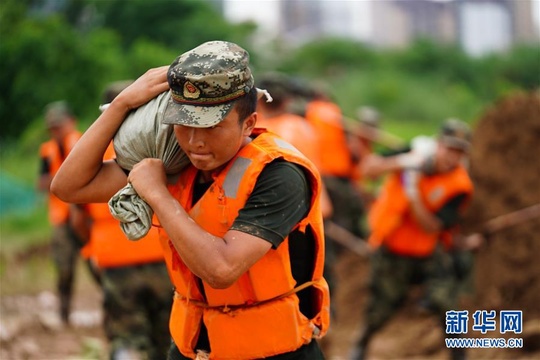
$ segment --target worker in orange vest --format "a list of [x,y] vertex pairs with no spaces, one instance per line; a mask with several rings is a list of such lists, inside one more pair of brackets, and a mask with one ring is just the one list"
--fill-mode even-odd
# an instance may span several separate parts
[[[87,207],[91,221],[89,240],[82,253],[100,270],[102,278],[104,325],[105,334],[109,342],[110,360],[131,359],[165,359],[170,343],[168,324],[172,302],[172,288],[159,239],[158,229],[153,226],[146,236],[137,241],[129,241],[121,229],[119,222],[111,214],[107,203],[88,203]],[[108,105],[126,87],[134,81],[118,81],[108,85],[104,93],[104,103]],[[103,161],[115,161],[114,145],[111,143],[104,154]]]
[[[305,105],[304,116],[315,129],[318,136],[319,164],[319,170],[333,210],[331,217],[325,218],[325,223],[330,221],[340,226],[359,238],[363,237],[364,233],[361,225],[364,214],[363,209],[363,202],[357,180],[355,176],[355,161],[346,131],[342,112],[338,104],[331,100],[325,91],[320,87],[300,83],[296,86],[299,97],[304,97]],[[331,291],[338,287],[336,277],[331,275],[335,272],[335,265],[339,256],[344,249],[340,242],[329,233],[325,233],[326,255],[326,266],[325,271],[330,282]],[[334,315],[337,309],[331,308]]]
[[[291,102],[293,99],[291,88],[290,78],[285,74],[275,72],[261,75],[257,86],[268,91],[271,97],[271,102],[263,96],[258,100],[257,111],[258,115],[257,122],[257,127],[265,128],[270,131],[280,136],[298,149],[319,169],[321,165],[319,145],[320,146],[319,136],[311,123],[301,116],[289,111]],[[333,208],[326,187],[323,186],[321,197],[321,207],[323,218],[326,219],[332,216]]]
[[[52,185],[53,191],[65,200],[76,202],[106,201],[129,181],[138,194],[152,209],[160,225],[160,238],[170,277],[175,288],[170,324],[172,339],[169,359],[242,359],[273,358],[324,359],[317,340],[326,334],[329,324],[329,291],[322,274],[324,265],[324,238],[320,205],[321,182],[317,169],[303,154],[283,139],[256,126],[257,89],[249,66],[249,53],[235,44],[223,41],[209,41],[179,56],[170,66],[151,69],[120,94],[115,99],[83,136],[79,145],[64,164]],[[172,125],[179,145],[191,162],[170,185],[161,159],[143,159],[126,175],[115,162],[102,162],[104,151],[130,111],[165,93],[170,97],[166,109],[157,115],[163,124]],[[72,181],[74,173],[80,174]]]
[[332,203],[333,212],[331,220],[360,238],[364,235],[361,226],[361,221],[363,213],[362,199],[356,183],[355,174],[356,162],[351,149],[343,118],[341,108],[320,89],[314,88],[306,105],[305,112],[305,117],[314,126],[319,138],[319,154],[320,161],[319,169]]
[[[40,161],[40,173],[37,183],[37,189],[48,194],[49,220],[52,226],[51,249],[51,254],[57,273],[57,281],[56,286],[59,298],[59,312],[62,322],[68,325],[72,298],[76,267],[80,249],[88,239],[87,227],[85,221],[84,209],[79,206],[69,204],[61,200],[49,191],[51,182],[63,162],[81,136],[81,134],[77,129],[77,123],[76,118],[66,101],[57,101],[47,105],[45,109],[45,124],[51,139],[41,144],[39,151]],[[95,269],[89,266],[92,275],[99,283],[99,276]]]
[[[467,124],[453,118],[443,123],[437,139],[418,136],[409,152],[387,157],[372,154],[363,164],[363,175],[373,177],[388,173],[380,194],[370,210],[368,220],[371,232],[368,242],[375,251],[371,259],[371,298],[366,308],[364,320],[365,324],[351,356],[354,360],[364,358],[370,339],[391,317],[405,298],[410,285],[414,284],[419,274],[425,286],[430,311],[436,312],[444,328],[446,311],[455,310],[457,305],[456,292],[453,286],[453,271],[447,267],[448,261],[441,261],[442,252],[441,239],[445,233],[456,226],[472,195],[473,185],[465,165],[470,145],[470,130]],[[464,355],[461,348],[451,352],[454,358],[460,358]]]

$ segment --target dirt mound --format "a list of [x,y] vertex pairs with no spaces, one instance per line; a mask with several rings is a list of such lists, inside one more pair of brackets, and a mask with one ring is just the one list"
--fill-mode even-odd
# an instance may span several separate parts
[[[507,97],[494,104],[477,122],[474,131],[471,158],[471,173],[475,186],[475,195],[465,220],[464,230],[474,231],[486,220],[540,203],[540,186],[539,182],[540,166],[540,93],[519,93]],[[488,309],[510,309],[523,310],[524,320],[540,317],[540,265],[535,257],[540,251],[540,218],[534,219],[499,231],[489,237],[488,242],[477,254],[475,274],[477,303]]]
[[[464,234],[478,231],[483,223],[489,219],[540,203],[540,95],[536,93],[518,93],[502,99],[491,107],[475,122],[471,158],[471,173],[475,186],[475,194],[463,226]],[[492,235],[486,245],[477,250],[475,257],[474,280],[474,293],[472,297],[467,296],[463,304],[469,311],[482,310],[523,310],[523,332],[519,337],[524,337],[525,349],[468,349],[470,358],[535,359],[539,354],[538,326],[540,315],[540,262],[534,258],[540,251],[540,217],[499,231]],[[415,294],[411,292],[411,298],[380,332],[376,334],[370,346],[369,356],[381,359],[411,358],[434,359],[448,358],[449,354],[442,341],[443,334],[433,316],[419,313],[414,300]],[[345,360],[362,324],[363,311],[368,295],[367,282],[369,274],[369,260],[347,252],[341,256],[336,266],[337,290],[332,299],[337,311],[327,341],[327,353],[332,360]]]

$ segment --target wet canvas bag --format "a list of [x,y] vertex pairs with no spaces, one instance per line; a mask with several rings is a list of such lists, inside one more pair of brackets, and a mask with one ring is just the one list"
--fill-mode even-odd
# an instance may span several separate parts
[[[113,143],[117,163],[126,170],[131,170],[135,164],[146,158],[158,158],[162,160],[169,179],[176,177],[184,167],[189,164],[189,160],[176,141],[172,125],[162,124],[163,115],[171,94],[168,90],[130,113],[114,136]],[[153,210],[144,200],[140,198],[131,184],[127,184],[110,199],[108,205],[111,213],[120,223],[122,230],[129,240],[136,240],[143,238],[149,231],[152,225]]]

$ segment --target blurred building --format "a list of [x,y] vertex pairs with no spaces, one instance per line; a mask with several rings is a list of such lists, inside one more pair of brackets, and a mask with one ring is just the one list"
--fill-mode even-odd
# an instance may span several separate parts
[[281,37],[287,41],[296,44],[314,40],[323,36],[332,36],[352,38],[356,40],[367,41],[369,32],[370,20],[369,12],[371,11],[370,2],[362,1],[348,1],[344,0],[324,1],[296,0],[281,0],[275,2],[279,7],[279,12],[281,20]]
[[372,9],[374,18],[372,31],[371,43],[377,46],[386,47],[405,47],[412,41],[418,38],[430,38],[437,41],[446,43],[455,41],[457,32],[457,28],[455,18],[454,3],[447,2],[420,0],[401,1],[395,0],[389,1],[374,1],[370,2]]
[[480,55],[493,51],[503,51],[516,43],[538,41],[538,31],[535,27],[533,16],[535,11],[540,11],[538,8],[534,8],[532,0],[481,0],[469,1],[461,0],[456,2],[456,21],[458,25],[458,41],[469,54]]
[[[225,14],[234,19],[236,13],[242,12],[244,17],[248,17],[250,2],[257,14],[253,19],[273,13],[273,22],[266,20],[264,27],[272,29],[273,35],[290,44],[297,45],[326,36],[340,36],[362,41],[377,47],[404,47],[417,38],[428,38],[445,43],[458,43],[470,54],[477,55],[504,50],[517,43],[538,41],[540,37],[537,22],[540,14],[534,14],[540,10],[533,2],[539,0],[373,0],[369,1],[331,0],[262,0],[254,2],[235,0],[224,0]],[[264,4],[265,11],[260,11]]]

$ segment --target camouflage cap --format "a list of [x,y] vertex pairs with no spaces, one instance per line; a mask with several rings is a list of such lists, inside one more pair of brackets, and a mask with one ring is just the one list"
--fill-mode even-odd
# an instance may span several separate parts
[[247,51],[233,43],[222,41],[209,41],[179,56],[170,66],[167,74],[171,92],[171,97],[164,114],[163,123],[182,125],[193,127],[212,127],[224,119],[234,106],[234,100],[250,92],[254,85],[254,80],[249,67],[249,55]]
[[74,117],[72,112],[69,106],[66,101],[57,101],[48,104],[45,108],[45,124],[47,128],[51,128],[59,126],[63,124],[68,120]]
[[446,145],[446,146],[468,152],[471,144],[471,131],[469,125],[462,121],[454,118],[451,118],[444,121],[439,133],[439,141]]

